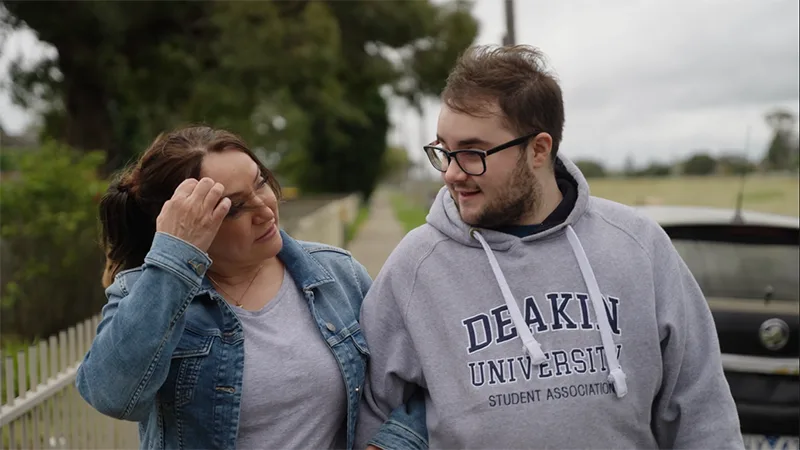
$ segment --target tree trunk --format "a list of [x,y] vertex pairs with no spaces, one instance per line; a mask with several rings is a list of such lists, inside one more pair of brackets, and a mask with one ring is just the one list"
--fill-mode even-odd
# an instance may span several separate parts
[[108,160],[112,159],[113,145],[113,126],[107,106],[107,99],[101,89],[94,89],[88,86],[82,86],[79,82],[66,86],[64,98],[66,108],[65,139],[68,145],[81,150],[88,151],[102,150],[109,153]]
[[71,147],[85,151],[102,151],[106,153],[106,163],[103,171],[106,176],[117,160],[119,151],[114,141],[114,129],[109,106],[109,97],[107,89],[102,79],[96,79],[98,72],[87,66],[86,62],[76,61],[76,55],[68,48],[58,48],[61,70],[64,76],[63,97],[65,112],[63,131],[63,140]]

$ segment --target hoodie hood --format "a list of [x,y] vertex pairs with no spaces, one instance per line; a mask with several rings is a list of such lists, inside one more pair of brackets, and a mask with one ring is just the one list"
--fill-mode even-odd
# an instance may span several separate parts
[[[472,247],[481,247],[480,243],[472,237],[470,233],[473,227],[463,222],[455,203],[446,186],[442,186],[438,193],[426,218],[427,223],[450,238],[464,245]],[[565,178],[577,186],[577,199],[571,212],[563,222],[544,231],[522,238],[523,241],[531,241],[541,239],[563,230],[567,226],[576,223],[587,209],[590,196],[589,186],[585,178],[576,165],[564,156],[559,154],[555,163],[555,172],[558,179]],[[481,234],[492,249],[498,251],[503,251],[507,250],[521,239],[507,233],[488,229],[476,228]]]

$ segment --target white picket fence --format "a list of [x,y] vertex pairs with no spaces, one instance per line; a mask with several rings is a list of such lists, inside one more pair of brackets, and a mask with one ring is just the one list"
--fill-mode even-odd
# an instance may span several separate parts
[[93,340],[100,317],[96,316],[14,355],[2,355],[1,386],[5,394],[0,411],[0,428],[2,432],[2,449],[135,449],[139,447],[137,423],[116,420],[98,413],[82,399],[75,386],[75,381],[77,369]]

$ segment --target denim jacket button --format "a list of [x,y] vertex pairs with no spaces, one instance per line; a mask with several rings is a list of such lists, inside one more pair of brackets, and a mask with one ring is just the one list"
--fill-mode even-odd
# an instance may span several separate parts
[[188,261],[188,263],[192,268],[197,275],[201,275],[204,273],[205,269],[205,264],[203,263],[198,263],[194,261]]
[[332,332],[334,332],[336,331],[336,327],[331,323],[330,322],[326,324],[327,329]]

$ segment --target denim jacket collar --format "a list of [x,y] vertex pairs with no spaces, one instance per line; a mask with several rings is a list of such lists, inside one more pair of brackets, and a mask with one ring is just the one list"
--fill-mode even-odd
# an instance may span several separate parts
[[282,248],[278,256],[285,265],[292,278],[301,290],[306,291],[326,283],[334,282],[332,275],[327,271],[319,261],[315,258],[294,239],[289,236],[284,230],[280,231],[283,244]]

